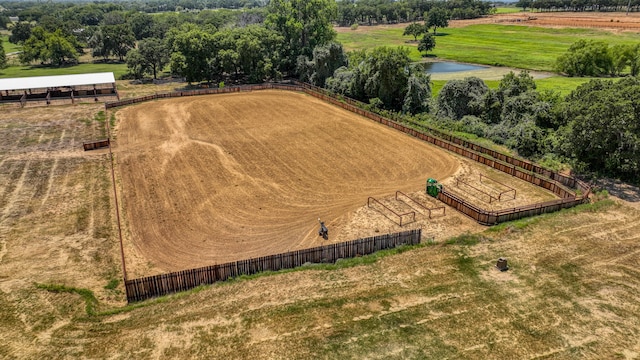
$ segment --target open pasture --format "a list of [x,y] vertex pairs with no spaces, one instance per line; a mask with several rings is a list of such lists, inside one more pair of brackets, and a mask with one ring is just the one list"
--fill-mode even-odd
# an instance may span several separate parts
[[[602,40],[612,45],[619,44],[636,44],[637,34],[630,32],[613,33],[604,29],[582,28],[562,28],[535,26],[516,26],[509,23],[488,23],[439,29],[436,38],[436,48],[430,53],[438,58],[472,63],[501,66],[533,70],[552,71],[556,58],[564,53],[577,39],[584,38],[595,40]],[[378,46],[404,46],[410,49],[411,58],[417,61],[422,59],[415,42],[407,43],[414,38],[402,35],[406,23],[397,25],[361,26],[356,30],[345,28],[338,28],[338,39],[347,50],[369,49]]]

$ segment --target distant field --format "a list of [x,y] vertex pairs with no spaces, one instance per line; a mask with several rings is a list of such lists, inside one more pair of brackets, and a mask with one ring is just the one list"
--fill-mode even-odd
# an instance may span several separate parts
[[[537,86],[537,90],[540,91],[550,90],[559,92],[562,96],[566,96],[580,85],[594,79],[592,78],[584,78],[572,77],[574,78],[559,76],[554,76],[542,79],[536,79],[535,82]],[[442,87],[446,84],[447,80],[432,80],[432,96],[436,98]],[[488,87],[492,89],[497,89],[499,85],[500,80],[484,80]]]
[[496,14],[506,14],[517,13],[522,12],[522,8],[516,7],[497,7],[496,10]]
[[556,76],[548,78],[538,79],[536,80],[537,90],[540,91],[550,90],[559,92],[563,95],[568,95],[572,91],[582,84],[595,78],[584,77],[586,78],[575,77],[571,77]]
[[2,39],[2,45],[4,49],[6,54],[12,53],[13,52],[20,51],[20,46],[10,43],[8,39],[9,37],[8,35],[2,34],[1,36],[0,34],[0,39]]
[[127,68],[126,64],[103,64],[83,63],[78,65],[60,68],[44,67],[20,66],[11,66],[5,69],[0,70],[0,78],[26,77],[37,76],[62,75],[101,72],[113,72],[116,78],[127,72]]
[[[462,27],[441,29],[436,39],[436,47],[433,54],[440,58],[472,63],[503,66],[535,70],[552,71],[556,58],[567,50],[572,43],[581,38],[605,41],[610,44],[626,43],[631,44],[637,43],[637,33],[622,33],[614,34],[604,30],[568,28],[561,29],[523,26],[488,24],[481,24]],[[356,31],[346,30],[338,31],[338,39],[347,50],[375,48],[377,46],[405,46],[411,50],[410,56],[414,60],[421,60],[421,55],[417,50],[416,43],[406,43],[413,38],[402,35],[403,27],[371,27],[361,26]]]

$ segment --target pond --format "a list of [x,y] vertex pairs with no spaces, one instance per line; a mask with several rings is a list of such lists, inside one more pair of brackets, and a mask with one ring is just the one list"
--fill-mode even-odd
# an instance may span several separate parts
[[431,74],[440,73],[448,73],[455,72],[468,71],[479,70],[489,68],[485,66],[466,64],[451,62],[441,61],[443,62],[438,62],[422,63],[423,66],[426,72]]

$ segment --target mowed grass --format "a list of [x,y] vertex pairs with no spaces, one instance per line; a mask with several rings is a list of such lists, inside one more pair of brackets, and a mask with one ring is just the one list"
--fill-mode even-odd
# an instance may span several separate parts
[[511,7],[497,7],[495,8],[496,10],[495,14],[507,14],[518,13],[522,12],[522,8],[513,6]]
[[[439,93],[442,88],[449,80],[432,80],[431,83],[432,92],[432,96],[435,98]],[[491,89],[497,89],[500,81],[496,80],[483,80],[487,86]]]
[[567,95],[581,85],[596,78],[582,77],[574,77],[554,76],[548,78],[540,79],[536,79],[535,81],[538,91],[554,91],[558,92],[563,96]]
[[[578,29],[574,28],[556,29],[510,25],[483,24],[457,28],[440,29],[439,34],[436,38],[436,47],[432,53],[439,58],[471,63],[511,67],[534,70],[552,71],[557,57],[564,53],[578,39],[602,40],[611,45],[620,44],[637,44],[637,34],[627,33],[613,34],[609,32],[592,29]],[[409,36],[402,36],[403,28],[366,27],[362,25],[358,30],[338,33],[338,39],[347,50],[368,49],[378,46],[404,46],[410,49],[410,55],[413,60],[420,60],[421,56],[417,49],[417,44],[406,42],[414,39]]]
[[[558,92],[560,95],[565,96],[569,94],[579,86],[596,78],[588,78],[556,76],[540,79],[535,79],[536,86],[536,90],[540,92],[545,91],[551,91]],[[442,88],[447,82],[449,80],[431,80],[432,96],[436,97]],[[491,89],[497,89],[499,86],[500,80],[484,80],[485,84]]]
[[0,34],[0,39],[2,39],[2,45],[4,49],[6,54],[7,54],[15,52],[22,50],[20,46],[9,42],[9,36],[5,34]]
[[45,66],[10,66],[4,69],[0,69],[0,78],[28,77],[37,76],[44,76],[63,75],[88,73],[107,72],[113,72],[116,78],[116,79],[127,72],[127,65],[123,63],[82,63],[77,65],[57,68]]

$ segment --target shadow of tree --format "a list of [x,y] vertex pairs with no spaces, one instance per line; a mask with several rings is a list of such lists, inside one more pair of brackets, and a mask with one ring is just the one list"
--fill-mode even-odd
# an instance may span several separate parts
[[614,196],[626,201],[635,203],[640,201],[640,187],[619,181],[614,179],[603,178],[596,181],[596,186],[600,188],[605,189],[609,192],[610,195]]

